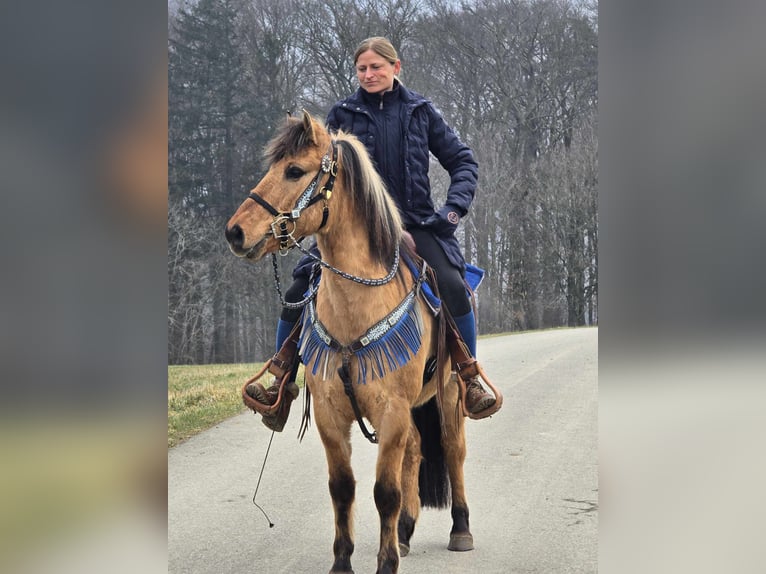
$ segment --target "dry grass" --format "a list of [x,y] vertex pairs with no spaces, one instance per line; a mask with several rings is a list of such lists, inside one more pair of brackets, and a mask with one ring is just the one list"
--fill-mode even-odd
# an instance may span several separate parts
[[194,435],[213,426],[219,422],[245,410],[240,393],[241,386],[263,366],[259,362],[249,364],[226,364],[183,366],[168,366],[168,447],[174,446]]
[[[264,363],[251,363],[247,364],[226,364],[175,366],[168,366],[168,448],[172,447],[222,421],[246,410],[241,397],[242,385],[260,371]],[[296,381],[299,387],[303,387],[303,369],[300,365]],[[272,380],[272,376],[267,372],[260,381],[266,385]]]

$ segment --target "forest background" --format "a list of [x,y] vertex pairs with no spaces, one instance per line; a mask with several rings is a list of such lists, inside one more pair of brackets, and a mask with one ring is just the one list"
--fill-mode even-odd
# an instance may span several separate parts
[[[480,333],[598,324],[598,156],[597,117],[598,95],[598,27],[596,3],[571,0],[301,0],[202,0],[169,4],[169,59],[168,364],[238,363],[264,360],[273,353],[275,326],[280,310],[270,263],[248,264],[230,255],[223,234],[224,224],[265,172],[261,150],[287,115],[304,109],[323,119],[333,103],[357,90],[353,53],[360,40],[373,35],[388,36],[400,53],[403,83],[432,100],[464,142],[474,149],[481,175],[474,203],[457,232],[467,260],[488,272],[477,294]],[[431,177],[436,206],[445,202],[448,174],[433,159]],[[297,256],[293,253],[280,262],[285,284]]]

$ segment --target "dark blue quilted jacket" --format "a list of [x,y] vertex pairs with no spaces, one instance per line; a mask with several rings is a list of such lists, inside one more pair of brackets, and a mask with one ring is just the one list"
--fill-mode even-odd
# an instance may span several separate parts
[[[331,131],[343,130],[354,134],[366,146],[398,207],[407,228],[418,227],[431,230],[443,245],[450,261],[462,269],[465,263],[458,243],[454,236],[457,225],[447,219],[448,212],[454,211],[461,217],[467,213],[474,196],[479,175],[479,167],[470,148],[462,143],[430,101],[397,82],[396,88],[382,97],[378,94],[369,94],[360,88],[352,95],[334,105],[327,117],[327,125]],[[451,177],[445,206],[434,206],[431,196],[431,186],[428,176],[430,151]],[[381,114],[380,103],[384,109],[390,106],[399,112],[394,114]],[[375,142],[388,142],[377,146]]]
[[[336,103],[327,116],[327,126],[332,131],[342,130],[354,134],[366,147],[397,205],[407,228],[421,228],[430,230],[442,246],[449,260],[463,271],[466,264],[460,246],[454,235],[458,222],[448,220],[448,213],[454,212],[461,217],[466,214],[474,197],[478,179],[478,165],[470,148],[461,141],[429,100],[397,82],[394,90],[383,95],[369,94],[360,88],[352,95]],[[451,176],[445,206],[433,206],[429,174],[429,152],[433,155]],[[296,273],[306,273],[311,262],[301,260]]]

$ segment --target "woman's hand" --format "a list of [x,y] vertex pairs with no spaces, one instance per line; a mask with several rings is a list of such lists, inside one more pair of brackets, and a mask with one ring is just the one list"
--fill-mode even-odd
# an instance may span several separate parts
[[423,223],[423,227],[433,231],[436,235],[444,237],[451,237],[456,231],[460,218],[458,210],[454,207],[449,205],[445,205],[430,217]]

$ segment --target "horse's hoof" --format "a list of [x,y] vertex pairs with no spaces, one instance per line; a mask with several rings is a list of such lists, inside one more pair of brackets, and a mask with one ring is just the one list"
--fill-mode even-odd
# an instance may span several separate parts
[[399,551],[400,557],[404,557],[408,555],[410,550],[410,546],[400,542],[399,545]]
[[473,540],[472,536],[469,531],[468,533],[455,533],[450,535],[450,541],[448,546],[448,550],[453,551],[469,551],[474,549]]

